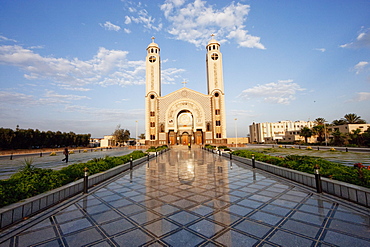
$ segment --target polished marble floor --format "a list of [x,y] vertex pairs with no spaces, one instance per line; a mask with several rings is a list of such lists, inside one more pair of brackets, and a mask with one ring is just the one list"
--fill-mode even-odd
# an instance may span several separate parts
[[316,194],[314,190],[258,170],[238,166],[238,163],[199,149],[190,150],[172,150],[136,168],[130,173],[126,173],[109,183],[95,188],[88,194],[63,207],[56,208],[50,217],[46,217],[28,228],[1,243],[0,246],[160,246],[352,246],[370,246],[370,210],[351,203],[323,195]]

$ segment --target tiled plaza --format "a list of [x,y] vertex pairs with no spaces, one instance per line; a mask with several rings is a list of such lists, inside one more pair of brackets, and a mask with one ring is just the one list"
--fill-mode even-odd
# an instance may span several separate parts
[[38,223],[32,225],[32,220],[25,229],[8,239],[1,239],[1,246],[149,246],[352,246],[370,246],[370,210],[342,200],[315,193],[314,189],[304,187],[284,179],[247,167],[239,167],[238,163],[199,149],[190,150],[173,149],[125,174],[108,183],[91,189],[89,194],[77,197],[65,206],[55,208],[50,217],[38,218]]

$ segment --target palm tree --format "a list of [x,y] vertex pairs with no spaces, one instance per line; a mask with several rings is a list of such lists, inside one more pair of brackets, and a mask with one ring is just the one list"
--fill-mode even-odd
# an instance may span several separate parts
[[334,120],[332,123],[332,125],[339,126],[337,125],[342,125],[346,124],[346,120],[342,119],[338,120]]
[[367,122],[362,119],[361,120],[361,116],[357,116],[359,115],[352,113],[350,113],[345,115],[343,120],[346,121],[347,124],[363,124]]
[[299,135],[305,138],[305,143],[307,143],[308,138],[312,136],[313,132],[310,128],[307,127],[303,127],[301,130]]
[[316,134],[318,136],[317,140],[318,140],[320,145],[321,145],[323,140],[324,140],[325,132],[325,127],[322,123],[322,125],[317,125],[312,128],[313,134]]
[[316,118],[314,122],[318,125],[324,125],[326,121],[324,118]]

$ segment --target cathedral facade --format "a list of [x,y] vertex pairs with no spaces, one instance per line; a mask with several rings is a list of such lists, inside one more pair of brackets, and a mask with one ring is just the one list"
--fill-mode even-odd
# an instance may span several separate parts
[[222,54],[220,51],[220,44],[214,39],[210,40],[206,48],[206,61],[208,94],[204,94],[185,87],[164,96],[161,95],[161,60],[159,47],[152,37],[152,41],[147,48],[146,63],[146,83],[145,106],[145,130],[146,144],[153,146],[163,145],[214,144],[227,143],[226,134],[226,125],[225,102],[222,61]]

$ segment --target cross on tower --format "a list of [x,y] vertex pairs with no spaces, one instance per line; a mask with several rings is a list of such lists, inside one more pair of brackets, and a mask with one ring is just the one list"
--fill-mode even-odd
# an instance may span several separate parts
[[185,80],[184,82],[181,83],[184,85],[185,88],[187,83]]
[[215,35],[212,33],[212,35],[211,33],[212,40]]
[[152,43],[154,43],[155,37],[153,35],[152,37],[151,40],[152,38]]

